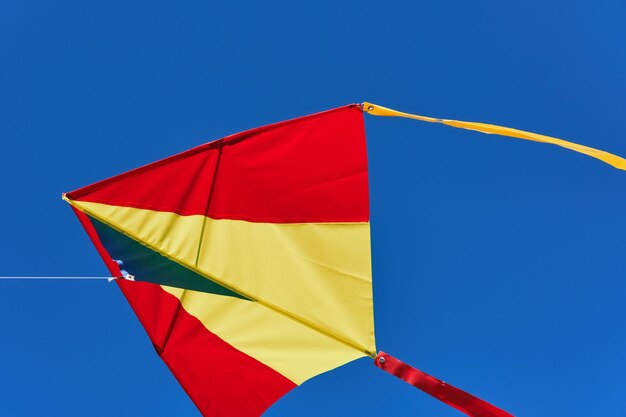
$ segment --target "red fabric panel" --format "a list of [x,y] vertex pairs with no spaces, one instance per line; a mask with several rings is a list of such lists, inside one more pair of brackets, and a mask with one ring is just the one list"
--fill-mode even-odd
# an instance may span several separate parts
[[[160,286],[138,282],[137,283],[144,295],[143,297],[137,297],[132,301],[127,298],[133,310],[138,317],[155,347],[159,349],[165,339],[171,320],[175,313],[177,306],[160,296],[163,291]],[[94,227],[88,217],[83,213],[73,208],[74,211],[98,252],[112,275],[118,277],[122,275],[119,267],[117,263],[113,261],[108,253],[101,243]],[[117,285],[121,288],[125,295],[128,281],[120,280],[116,280]]]
[[[168,342],[161,356],[204,416],[226,417],[239,416],[243,417],[260,415],[276,401],[297,385],[276,371],[231,346],[215,335],[206,330],[200,321],[181,309]],[[136,295],[125,290],[127,297],[132,300]]]
[[[71,199],[178,213],[184,215],[199,214],[218,219],[233,219],[260,222],[291,223],[296,222],[360,222],[369,220],[367,161],[363,113],[357,105],[352,105],[242,132],[75,191],[66,195]],[[210,193],[212,198],[207,212]]]
[[369,221],[369,211],[366,144],[362,110],[357,107],[345,107],[319,115],[303,118],[238,138],[225,139],[222,157],[209,213],[209,217],[268,222],[326,222]]
[[183,215],[204,214],[208,203],[208,191],[211,186],[217,160],[218,150],[214,144],[207,144],[102,181],[69,193],[67,197],[73,200],[92,202],[160,211],[174,212]]
[[381,351],[374,360],[376,366],[414,386],[471,417],[513,417],[512,415],[476,397],[412,367],[393,357]]
[[[266,365],[236,349],[206,329],[200,321],[180,307],[179,299],[166,292],[159,286],[151,283],[116,280],[119,286],[147,332],[157,351],[200,411],[204,416],[225,417],[246,417],[259,416],[278,399],[296,386],[293,382]],[[100,242],[94,228],[86,215],[75,210],[78,217],[111,273],[115,276],[121,275],[118,265],[110,257]],[[171,328],[171,334],[167,334],[173,319],[175,323]]]

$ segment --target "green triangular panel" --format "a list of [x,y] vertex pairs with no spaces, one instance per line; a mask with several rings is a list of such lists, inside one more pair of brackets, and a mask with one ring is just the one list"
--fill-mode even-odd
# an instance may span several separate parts
[[123,261],[123,269],[134,276],[136,280],[174,287],[246,299],[248,299],[196,273],[165,257],[90,216],[91,221],[99,237],[102,244],[113,259]]

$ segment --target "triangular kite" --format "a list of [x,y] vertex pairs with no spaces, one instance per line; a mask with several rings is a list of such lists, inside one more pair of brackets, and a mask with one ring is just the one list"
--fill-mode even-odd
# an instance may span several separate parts
[[[374,335],[367,160],[363,114],[403,116],[444,123],[454,122],[405,114],[368,103],[344,107],[235,134],[63,195],[84,227],[141,322],[157,351],[204,416],[257,416],[288,391],[312,377],[364,356],[374,358],[376,365],[473,417],[504,417],[510,414],[405,364],[384,353],[377,353]],[[492,125],[480,125],[485,130]]]

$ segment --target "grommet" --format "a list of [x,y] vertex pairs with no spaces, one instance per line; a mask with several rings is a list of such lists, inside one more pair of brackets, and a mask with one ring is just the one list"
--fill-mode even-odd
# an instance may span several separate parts
[[379,357],[379,359],[378,359],[380,364],[384,364],[385,362],[385,357]]
[[368,106],[368,111],[370,111],[374,110],[374,106],[370,106],[372,105]]

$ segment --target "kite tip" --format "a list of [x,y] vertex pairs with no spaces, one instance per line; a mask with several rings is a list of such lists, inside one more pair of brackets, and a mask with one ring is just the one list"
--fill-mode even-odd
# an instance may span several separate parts
[[374,110],[375,108],[375,107],[372,103],[366,102],[361,102],[360,105],[362,111],[368,113]]

